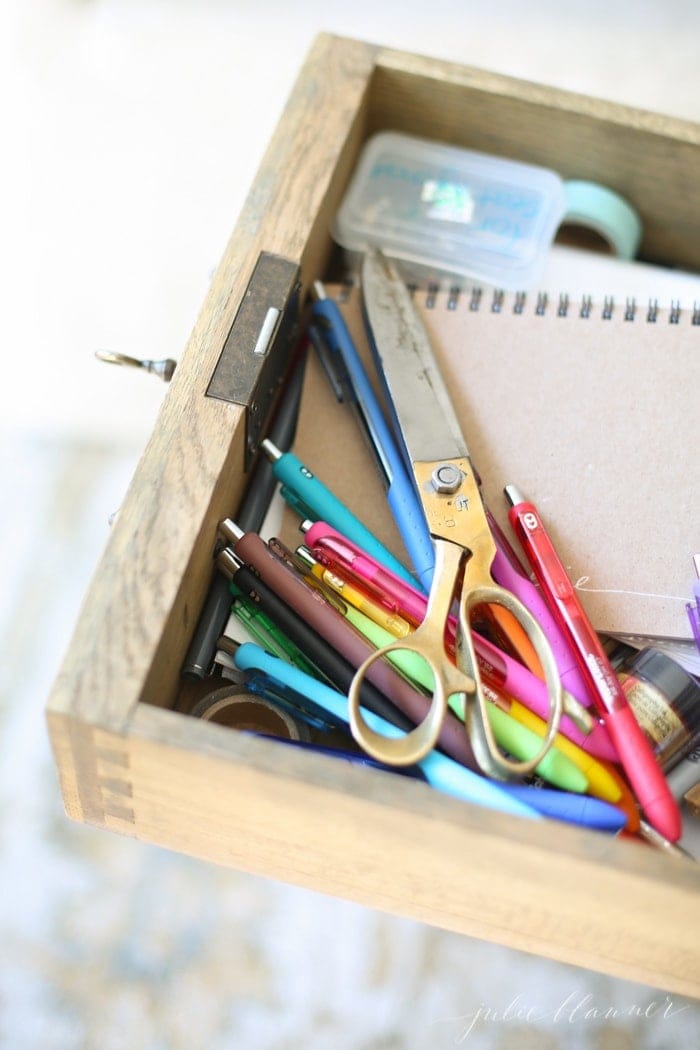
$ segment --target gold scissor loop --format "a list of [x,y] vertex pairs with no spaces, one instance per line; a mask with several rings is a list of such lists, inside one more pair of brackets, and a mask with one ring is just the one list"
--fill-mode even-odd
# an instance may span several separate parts
[[[423,623],[410,635],[385,646],[370,655],[357,669],[348,694],[350,724],[354,738],[372,757],[387,764],[406,765],[418,762],[428,754],[436,744],[447,713],[448,698],[456,693],[469,695],[475,691],[475,681],[446,659],[444,631],[465,552],[461,547],[446,542],[436,549],[436,570]],[[370,729],[362,717],[360,706],[360,688],[369,668],[376,661],[401,650],[420,656],[430,670],[433,680],[432,699],[426,716],[418,726],[405,735],[397,738],[388,738]]]
[[[465,725],[477,762],[484,773],[497,778],[521,777],[532,773],[551,747],[562,715],[563,697],[557,666],[545,635],[528,609],[511,593],[493,582],[479,583],[473,577],[479,576],[478,557],[472,560],[465,549],[448,541],[437,539],[435,543],[435,570],[425,618],[413,634],[381,648],[371,655],[358,667],[348,694],[350,724],[354,738],[375,759],[391,765],[413,764],[425,757],[436,744],[446,715],[449,696],[462,694]],[[531,759],[521,762],[507,758],[498,747],[491,725],[471,629],[471,611],[484,603],[499,605],[507,609],[527,631],[542,665],[550,701],[548,729],[541,750]],[[433,676],[432,699],[425,718],[417,727],[402,737],[388,738],[370,729],[362,717],[360,702],[361,683],[374,662],[398,651],[411,652],[422,658]],[[456,666],[448,656],[445,643],[445,629],[457,582],[466,563],[465,576],[459,600],[459,624],[456,636]]]
[[[456,661],[462,671],[476,679],[475,702],[464,704],[465,726],[478,764],[485,773],[498,778],[520,777],[530,775],[544,758],[551,747],[558,731],[563,711],[563,693],[557,665],[549,643],[539,623],[526,607],[509,591],[492,582],[463,586],[459,609],[459,627],[456,638]],[[541,665],[544,674],[550,705],[547,729],[541,749],[531,758],[525,761],[518,761],[505,757],[498,746],[488,717],[487,700],[485,696],[471,629],[471,611],[483,604],[498,605],[509,611],[527,632]]]

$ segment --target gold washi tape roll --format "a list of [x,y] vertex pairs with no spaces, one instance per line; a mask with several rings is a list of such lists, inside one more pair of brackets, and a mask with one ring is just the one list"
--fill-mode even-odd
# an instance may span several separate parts
[[275,704],[236,686],[232,686],[219,689],[208,695],[197,704],[191,712],[193,716],[235,729],[254,732],[291,740],[308,740],[308,734],[305,726]]

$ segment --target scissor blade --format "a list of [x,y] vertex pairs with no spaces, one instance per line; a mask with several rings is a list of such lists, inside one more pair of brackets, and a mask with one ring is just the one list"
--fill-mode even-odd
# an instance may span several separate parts
[[413,463],[466,457],[469,453],[451,401],[433,354],[429,338],[405,285],[392,262],[378,252],[372,251],[365,255],[362,267],[362,290],[365,315],[378,365],[384,377],[409,458]]

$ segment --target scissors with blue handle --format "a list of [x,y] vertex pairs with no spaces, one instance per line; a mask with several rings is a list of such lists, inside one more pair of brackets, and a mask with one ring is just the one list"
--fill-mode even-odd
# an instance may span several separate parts
[[[362,268],[363,303],[378,368],[383,379],[435,549],[435,568],[425,617],[414,633],[376,651],[358,667],[348,694],[351,729],[356,740],[372,756],[391,765],[419,762],[435,746],[451,695],[462,694],[465,723],[478,764],[484,773],[502,779],[530,774],[549,749],[558,730],[563,705],[562,690],[555,660],[544,632],[527,608],[509,591],[494,583],[490,570],[497,550],[464,438],[425,331],[407,289],[393,264],[377,251],[366,253]],[[508,609],[524,628],[542,665],[550,702],[548,729],[541,751],[527,762],[512,761],[499,750],[490,725],[472,638],[470,618],[473,609],[482,604],[498,605]],[[390,652],[402,649],[415,652],[427,662],[435,681],[428,714],[418,726],[400,738],[389,739],[373,731],[361,716],[359,688],[370,666]],[[455,598],[460,600],[454,664],[445,647],[445,626]]]

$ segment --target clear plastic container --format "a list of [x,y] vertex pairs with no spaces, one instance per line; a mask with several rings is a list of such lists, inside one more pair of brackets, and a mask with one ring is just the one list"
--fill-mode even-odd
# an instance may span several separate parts
[[563,180],[550,170],[394,132],[381,132],[368,139],[333,225],[332,235],[341,246],[353,254],[374,247],[408,264],[408,268],[417,278],[439,279],[446,275],[461,275],[505,289],[528,290],[540,277],[554,236],[567,209]]

